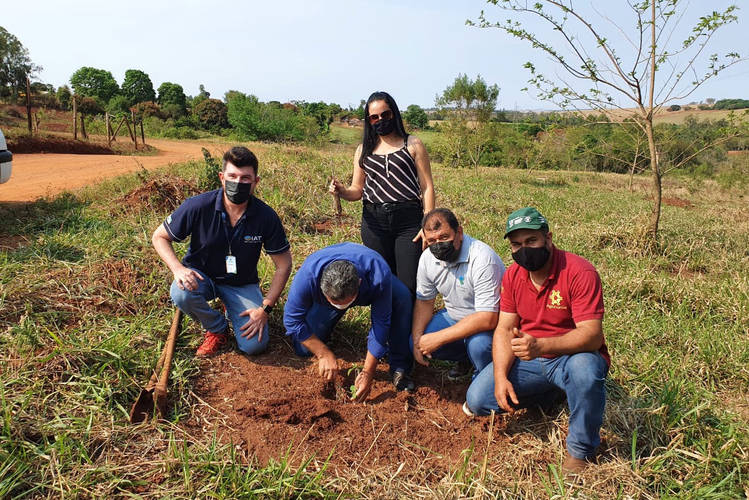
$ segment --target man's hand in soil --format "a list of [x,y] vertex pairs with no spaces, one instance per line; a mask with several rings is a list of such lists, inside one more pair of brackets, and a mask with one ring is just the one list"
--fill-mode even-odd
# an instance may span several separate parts
[[331,351],[327,350],[327,352],[318,357],[318,372],[323,379],[327,381],[334,381],[338,373],[338,365],[336,357]]
[[264,328],[268,320],[268,316],[262,307],[254,309],[248,309],[241,313],[240,316],[249,316],[249,320],[240,327],[242,337],[251,338],[258,334],[258,342],[262,341],[262,336]]
[[495,386],[495,397],[500,408],[509,413],[513,413],[515,409],[510,403],[510,401],[516,405],[520,405],[512,384],[507,378],[496,381]]
[[193,270],[184,266],[180,266],[173,274],[178,287],[183,290],[194,291],[198,289],[198,280],[202,280],[204,279],[200,274]]
[[356,394],[352,398],[353,400],[360,401],[365,401],[370,392],[372,385],[373,379],[373,375],[367,371],[361,371],[354,382],[354,386],[356,387]]
[[419,347],[420,341],[423,335],[419,335],[417,338],[415,333],[414,335],[413,344],[413,352],[414,360],[418,363],[425,366],[429,366],[429,362],[425,360]]
[[518,358],[525,361],[533,360],[541,355],[541,347],[536,338],[513,327],[513,337],[511,341],[511,347],[514,355]]

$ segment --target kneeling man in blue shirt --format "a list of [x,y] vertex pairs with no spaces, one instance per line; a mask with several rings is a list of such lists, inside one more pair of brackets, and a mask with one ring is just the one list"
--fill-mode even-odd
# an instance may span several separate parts
[[[211,308],[208,301],[219,297],[226,308],[239,349],[247,354],[255,354],[265,349],[268,343],[268,315],[281,294],[290,274],[292,261],[288,243],[282,223],[274,210],[252,195],[261,177],[257,173],[258,161],[255,155],[245,147],[233,147],[223,156],[223,167],[219,175],[222,187],[187,199],[153,233],[152,242],[158,254],[175,276],[169,293],[177,307],[200,323],[206,331],[204,341],[195,354],[208,357],[219,352],[228,344],[228,325],[226,315]],[[262,247],[271,256],[275,269],[268,292],[263,298],[256,269]],[[189,250],[181,262],[172,247],[172,241],[182,242],[189,237],[190,242]]]
[[413,360],[409,346],[410,329],[412,313],[412,299],[408,288],[392,273],[386,261],[376,252],[362,245],[351,243],[341,243],[327,247],[308,256],[294,277],[284,309],[284,324],[288,335],[293,338],[295,352],[301,356],[316,355],[320,375],[326,380],[334,380],[338,372],[337,358],[326,345],[336,324],[348,308],[354,306],[371,306],[371,328],[368,335],[367,353],[363,369],[355,380],[356,392],[354,399],[364,401],[370,391],[378,360],[387,354],[394,385],[399,390],[414,391],[414,384],[410,377]]

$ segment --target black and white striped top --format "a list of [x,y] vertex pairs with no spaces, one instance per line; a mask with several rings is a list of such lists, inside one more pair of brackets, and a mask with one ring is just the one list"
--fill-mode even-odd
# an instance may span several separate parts
[[371,154],[364,159],[363,166],[366,176],[363,191],[363,200],[373,203],[386,203],[419,200],[421,195],[416,166],[413,158],[405,145],[400,150],[386,154]]

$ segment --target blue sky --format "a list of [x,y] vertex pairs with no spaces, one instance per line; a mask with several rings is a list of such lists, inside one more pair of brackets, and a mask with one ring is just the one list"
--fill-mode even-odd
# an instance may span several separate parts
[[[522,66],[527,60],[554,76],[554,68],[540,52],[498,30],[466,27],[465,19],[476,19],[483,8],[491,19],[506,19],[507,13],[480,0],[417,0],[245,1],[231,0],[166,2],[159,0],[131,0],[127,2],[36,0],[31,6],[18,2],[5,2],[0,13],[0,25],[18,37],[29,51],[33,61],[44,67],[39,79],[57,86],[68,82],[71,74],[82,65],[108,69],[121,84],[126,69],[141,69],[150,75],[155,87],[166,80],[181,84],[187,94],[196,95],[201,82],[214,97],[221,98],[228,89],[257,95],[262,101],[319,100],[353,106],[376,89],[389,91],[403,109],[409,104],[432,107],[436,96],[462,72],[474,77],[478,74],[501,89],[498,107],[508,109],[550,109],[553,105],[536,99],[534,93],[520,90],[527,85],[528,73]],[[699,101],[705,98],[749,97],[749,62],[733,67],[684,101]],[[581,1],[576,3],[615,38],[622,36],[612,23],[620,23],[624,29],[632,26],[622,0],[600,0],[594,3]],[[749,26],[749,10],[739,12],[740,22],[719,31],[709,51],[723,53],[734,50],[749,56],[749,37],[740,32]],[[692,0],[680,14],[684,14],[680,29],[671,38],[682,39],[697,16],[731,4],[722,0]],[[529,22],[527,28],[540,30],[539,25]]]

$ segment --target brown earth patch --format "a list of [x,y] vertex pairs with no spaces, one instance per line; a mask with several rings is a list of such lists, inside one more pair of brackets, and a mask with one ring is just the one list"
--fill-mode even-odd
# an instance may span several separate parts
[[52,135],[36,135],[31,137],[24,135],[7,137],[8,149],[15,154],[74,154],[99,155],[132,154],[136,152],[140,154],[151,154],[158,151],[148,144],[144,145],[139,141],[137,151],[133,142],[125,141],[113,141],[110,147],[103,139],[93,137],[89,140],[76,140],[71,137]]
[[[532,411],[496,416],[491,446],[486,450],[487,436],[490,424],[488,418],[469,418],[461,411],[468,382],[450,383],[438,369],[418,367],[414,376],[418,389],[412,394],[394,391],[385,363],[378,367],[371,394],[365,403],[352,402],[348,396],[348,388],[356,375],[348,372],[353,360],[360,362],[362,355],[333,347],[343,366],[335,387],[326,386],[318,376],[316,362],[296,357],[280,339],[272,338],[269,352],[249,358],[236,352],[228,353],[203,361],[193,388],[199,402],[194,414],[185,424],[187,433],[216,433],[223,442],[231,442],[263,464],[285,455],[294,466],[313,456],[321,463],[330,455],[330,467],[337,472],[405,465],[411,471],[418,469],[431,474],[454,469],[472,447],[474,460],[480,460],[488,451],[492,456],[503,450],[530,426],[538,425],[538,413]],[[550,447],[547,459],[553,460],[553,451]],[[521,414],[522,424],[516,425]]]
[[149,211],[161,213],[174,211],[185,199],[200,192],[195,184],[176,176],[171,175],[150,179],[143,173],[144,184],[139,186],[117,200],[117,203],[113,205],[118,211],[123,209],[133,213],[138,213],[144,211]]
[[14,250],[29,244],[28,236],[22,235],[6,235],[0,234],[0,250]]
[[689,208],[693,207],[693,203],[687,200],[681,198],[675,197],[663,197],[662,201],[664,205],[679,207],[684,208]]
[[16,154],[43,153],[80,154],[115,154],[115,152],[105,144],[79,140],[58,136],[16,136],[7,139],[9,150]]

